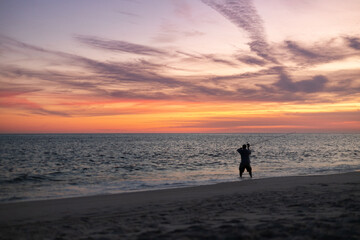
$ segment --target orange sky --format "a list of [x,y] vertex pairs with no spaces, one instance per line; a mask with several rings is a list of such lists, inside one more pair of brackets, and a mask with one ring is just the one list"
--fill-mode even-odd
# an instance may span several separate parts
[[235,3],[223,0],[188,1],[184,0],[158,1],[156,7],[145,1],[107,1],[107,5],[99,1],[61,1],[49,4],[45,1],[32,2],[16,0],[2,3],[0,7],[0,133],[77,133],[186,132],[217,132],[221,133],[256,132],[334,132],[360,133],[360,37],[358,30],[360,3],[354,0],[336,1],[317,0],[313,1],[257,0],[252,1],[240,0]]

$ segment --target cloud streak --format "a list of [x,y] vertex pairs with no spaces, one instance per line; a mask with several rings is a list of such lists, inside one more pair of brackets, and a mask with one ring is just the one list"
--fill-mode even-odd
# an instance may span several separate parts
[[327,41],[304,47],[301,43],[289,40],[284,41],[284,44],[277,50],[285,50],[281,57],[295,62],[303,66],[310,65],[327,63],[341,60],[355,56],[359,56],[360,55],[358,51],[355,51],[357,46],[357,37],[350,38],[352,37],[344,38],[340,37],[338,38],[334,38]]
[[319,92],[323,91],[328,80],[327,78],[321,75],[314,76],[312,79],[307,80],[303,80],[295,82],[293,81],[283,68],[279,67],[276,67],[278,68],[274,68],[278,71],[279,75],[279,80],[275,83],[272,85],[277,87],[281,90],[285,90],[291,92],[297,92],[312,93]]
[[109,40],[103,39],[96,37],[90,36],[78,35],[74,37],[74,38],[80,42],[90,47],[96,48],[104,50],[118,52],[122,52],[141,55],[146,55],[150,56],[157,55],[167,55],[166,51],[164,51],[151,47],[143,45],[131,43],[130,42],[114,40]]
[[360,50],[360,38],[358,37],[348,37],[344,38],[348,41],[348,45],[352,48],[356,50]]
[[244,55],[246,56],[241,56],[237,57],[237,60],[248,65],[253,65],[264,66],[268,63],[267,62],[261,59],[256,57],[248,56]]
[[264,59],[274,63],[278,63],[278,61],[273,57],[271,53],[269,44],[267,42],[262,20],[257,12],[257,11],[250,0],[240,0],[236,1],[228,0],[202,0],[202,2],[206,4],[212,8],[217,11],[233,23],[238,27],[246,31],[249,35],[251,42],[248,43],[251,50],[255,53],[260,57]]
[[11,108],[23,110],[27,111],[29,113],[39,115],[51,115],[65,117],[69,117],[70,115],[69,114],[65,112],[52,110],[48,110],[42,107],[41,105],[28,100],[22,97],[17,96],[15,97],[5,97],[7,98],[0,97],[0,107],[5,108]]

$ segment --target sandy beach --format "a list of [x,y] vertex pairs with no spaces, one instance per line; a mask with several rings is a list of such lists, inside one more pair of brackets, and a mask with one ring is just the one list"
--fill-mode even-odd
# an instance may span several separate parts
[[282,177],[263,179],[252,179],[246,178],[241,181],[194,187],[98,196],[51,200],[0,204],[0,239],[360,239],[360,171],[351,173],[317,176]]

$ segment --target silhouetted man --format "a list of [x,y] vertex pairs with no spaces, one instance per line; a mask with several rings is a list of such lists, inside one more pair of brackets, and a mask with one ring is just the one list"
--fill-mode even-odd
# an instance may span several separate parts
[[239,168],[240,177],[242,178],[242,175],[245,169],[249,172],[250,177],[252,178],[252,169],[250,164],[250,160],[251,150],[248,148],[250,148],[250,144],[245,145],[245,143],[242,147],[242,148],[237,149],[237,151],[241,156],[241,162]]

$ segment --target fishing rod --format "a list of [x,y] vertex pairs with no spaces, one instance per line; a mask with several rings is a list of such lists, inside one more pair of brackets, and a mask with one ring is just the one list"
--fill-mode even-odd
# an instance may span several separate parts
[[[262,143],[270,141],[274,139],[283,137],[293,134],[297,133],[296,132],[292,132],[290,133],[286,133],[278,136],[272,137],[271,138],[259,141],[252,144],[251,145],[251,146],[258,145]],[[249,144],[249,142],[246,143]]]

